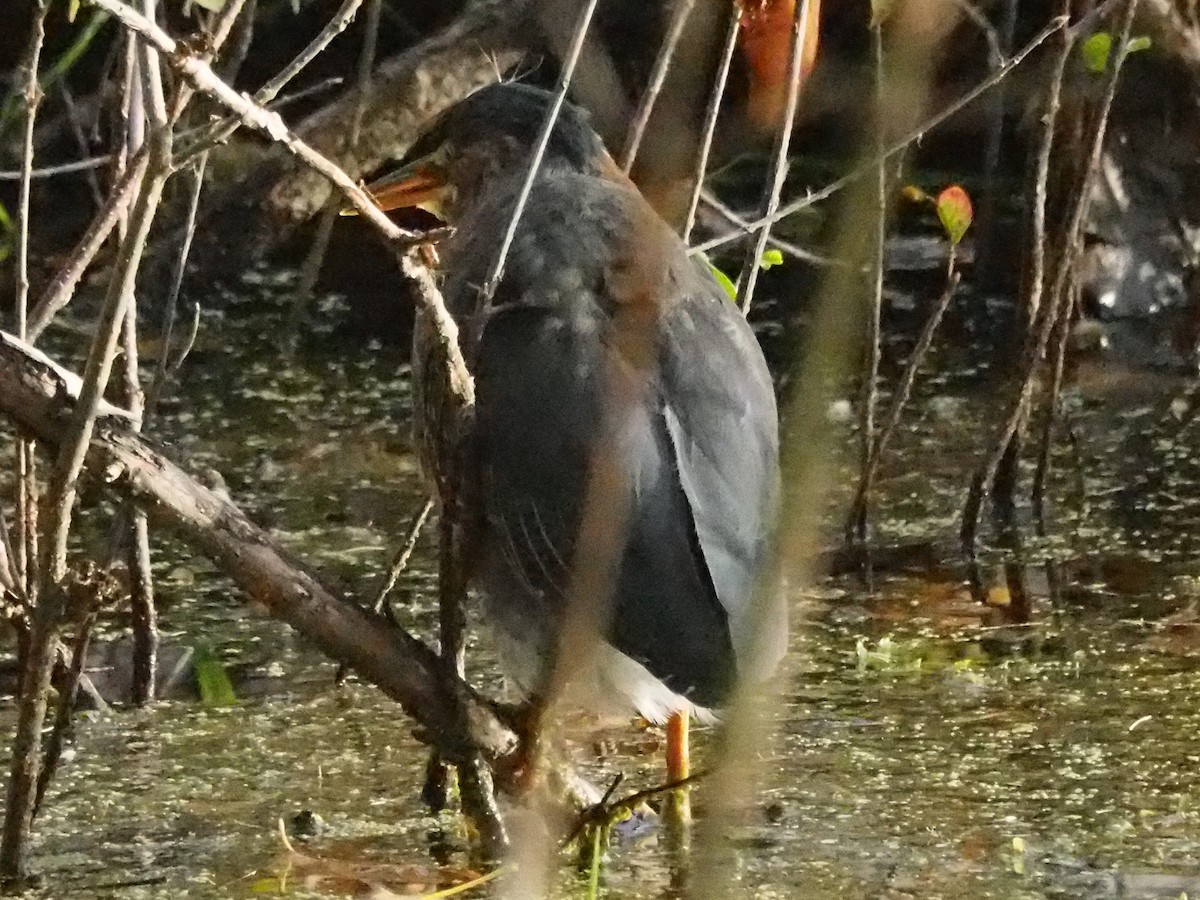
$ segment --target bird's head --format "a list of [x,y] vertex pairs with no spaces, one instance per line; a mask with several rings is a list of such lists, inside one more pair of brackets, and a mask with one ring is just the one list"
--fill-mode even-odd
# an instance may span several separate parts
[[[384,210],[421,208],[452,225],[460,212],[492,181],[528,170],[554,95],[535,87],[510,82],[493,84],[473,93],[435,118],[407,154],[400,169],[366,186],[376,203]],[[598,175],[616,170],[584,111],[570,103],[563,104],[543,158],[542,172],[557,168]]]

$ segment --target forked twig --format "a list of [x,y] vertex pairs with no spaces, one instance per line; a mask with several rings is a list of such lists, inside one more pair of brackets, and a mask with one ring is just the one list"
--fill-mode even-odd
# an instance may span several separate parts
[[[316,58],[330,42],[345,30],[354,18],[363,0],[343,0],[342,4],[330,20],[313,39],[275,76],[252,95],[255,103],[265,106],[271,103],[283,88]],[[236,115],[231,115],[207,128],[176,156],[175,166],[179,168],[196,155],[228,139],[243,123]]]
[[[923,137],[926,133],[949,119],[1011,74],[1029,55],[1054,34],[1065,29],[1074,35],[1081,24],[1068,28],[1068,19],[1060,16],[1047,25],[1002,67],[957,99],[886,147],[881,156],[889,159]],[[877,170],[878,159],[871,159],[817,191],[808,193],[805,197],[783,205],[773,215],[748,223],[755,228],[774,223],[827,199],[861,178],[872,174]],[[690,248],[690,254],[704,253],[737,239],[737,236],[720,236]],[[1103,9],[1109,8],[1117,0],[1109,0],[1101,5]]]
[[[1011,404],[1004,424],[988,456],[973,478],[964,507],[960,532],[960,543],[967,556],[974,556],[980,516],[984,501],[991,495],[999,469],[1016,435],[1023,429],[1029,413],[1038,369],[1046,357],[1046,351],[1054,329],[1064,316],[1064,308],[1071,305],[1067,300],[1069,281],[1073,275],[1081,231],[1090,201],[1090,186],[1100,163],[1108,120],[1131,34],[1138,0],[1126,0],[1125,15],[1121,24],[1118,48],[1110,62],[1104,91],[1099,104],[1099,116],[1091,141],[1081,183],[1077,187],[1075,202],[1063,233],[1061,255],[1048,298],[1049,308],[1042,314],[1039,327],[1033,332],[1026,348],[1022,381]],[[1031,289],[1037,291],[1042,289],[1031,284]]]

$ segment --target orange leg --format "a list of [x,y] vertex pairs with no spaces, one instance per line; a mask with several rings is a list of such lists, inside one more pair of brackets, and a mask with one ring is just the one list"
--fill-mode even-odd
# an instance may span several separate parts
[[690,771],[689,738],[689,714],[685,712],[677,712],[671,715],[667,723],[667,778],[669,784],[689,777]]

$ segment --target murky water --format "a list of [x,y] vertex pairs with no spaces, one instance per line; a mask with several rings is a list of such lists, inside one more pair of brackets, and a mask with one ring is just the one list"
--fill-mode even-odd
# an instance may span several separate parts
[[[883,475],[879,542],[932,542],[909,572],[884,567],[870,591],[854,576],[831,577],[793,594],[795,635],[773,722],[779,740],[760,751],[766,789],[746,820],[728,826],[737,856],[737,889],[752,897],[1175,897],[1200,893],[1200,568],[1200,467],[1194,430],[1170,416],[1171,381],[1101,369],[1082,375],[1070,403],[1079,449],[1060,453],[1052,538],[1030,543],[1020,566],[996,551],[984,557],[988,604],[972,600],[950,544],[978,430],[997,421],[995,391],[987,378],[948,358],[940,368],[953,374],[924,383]],[[470,868],[466,837],[454,815],[430,816],[417,799],[425,756],[397,707],[367,686],[333,684],[334,668],[291,632],[241,605],[223,578],[166,540],[157,560],[166,629],[178,645],[206,644],[246,675],[239,704],[224,710],[176,699],[142,711],[89,715],[38,824],[37,859],[48,897],[241,897],[271,895],[283,847],[275,824],[309,810],[325,823],[300,852],[386,867],[392,883],[427,890],[433,867]],[[422,493],[409,449],[404,352],[391,347],[347,347],[318,339],[285,367],[273,344],[281,319],[277,288],[264,284],[250,312],[206,322],[200,347],[156,434],[192,468],[218,468],[236,499],[298,552],[369,596]],[[690,870],[688,851],[654,831],[613,845],[602,869],[606,897],[676,897]],[[656,734],[608,727],[579,741],[579,758],[601,784],[624,771],[631,786],[651,785],[660,774]],[[429,536],[398,592],[398,616],[419,632],[432,629]],[[564,866],[560,894],[581,897],[585,877]],[[285,888],[290,896],[323,896],[294,871]],[[473,657],[485,682],[495,681],[485,647]],[[1026,596],[1033,621],[1014,624],[1012,608]],[[317,316],[322,328],[338,315],[328,307]]]

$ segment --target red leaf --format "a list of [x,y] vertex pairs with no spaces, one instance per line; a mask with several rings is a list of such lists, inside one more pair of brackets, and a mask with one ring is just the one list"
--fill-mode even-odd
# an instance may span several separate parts
[[972,223],[973,217],[973,208],[969,195],[961,186],[953,185],[944,189],[936,198],[935,203],[938,215],[948,238],[953,245],[959,244]]

